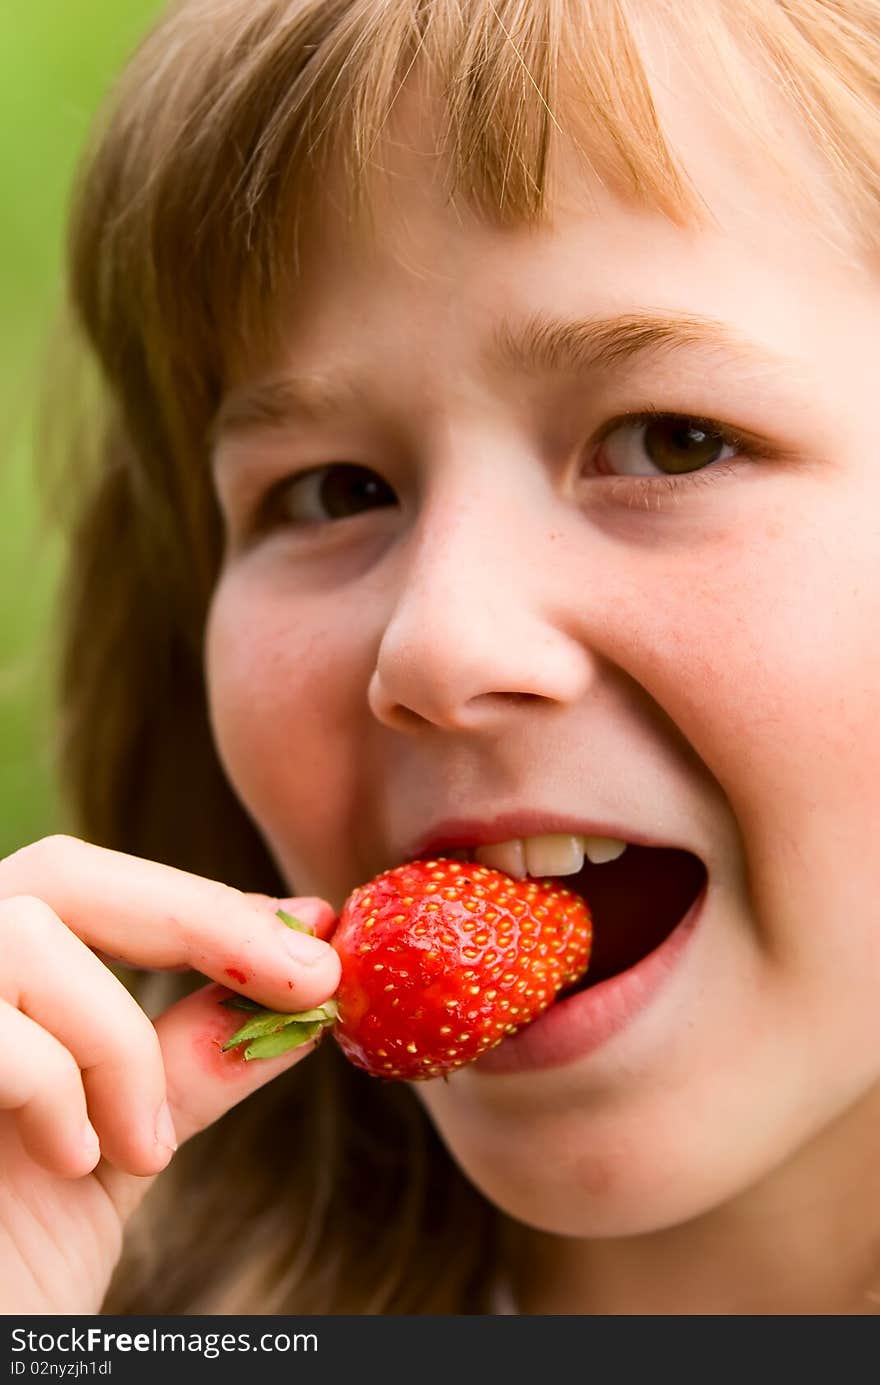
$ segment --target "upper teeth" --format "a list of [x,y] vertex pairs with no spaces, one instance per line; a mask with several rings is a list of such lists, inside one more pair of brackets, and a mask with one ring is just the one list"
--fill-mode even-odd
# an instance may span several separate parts
[[474,858],[482,864],[502,871],[516,878],[531,876],[562,876],[576,873],[583,868],[585,855],[592,864],[604,863],[618,858],[625,851],[627,843],[621,840],[603,837],[562,834],[545,834],[479,847],[474,850]]

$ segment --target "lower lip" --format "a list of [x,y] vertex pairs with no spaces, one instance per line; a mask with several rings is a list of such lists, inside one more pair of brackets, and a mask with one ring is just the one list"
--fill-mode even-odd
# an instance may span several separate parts
[[706,885],[686,914],[661,945],[630,968],[586,990],[554,1004],[537,1019],[484,1054],[470,1065],[471,1070],[482,1075],[499,1075],[545,1069],[563,1065],[588,1055],[625,1028],[646,1008],[675,968],[695,930],[704,906],[707,890]]

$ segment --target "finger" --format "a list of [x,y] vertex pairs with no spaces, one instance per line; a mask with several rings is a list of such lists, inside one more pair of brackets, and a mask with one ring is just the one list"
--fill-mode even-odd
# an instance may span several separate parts
[[0,1051],[15,1058],[0,1067],[0,1109],[15,1119],[22,1142],[31,1158],[48,1170],[67,1178],[80,1177],[93,1170],[99,1159],[98,1138],[88,1119],[85,1095],[78,1066],[70,1053],[52,1035],[4,1001],[0,1000]]
[[165,1099],[165,1072],[154,1025],[122,984],[40,899],[14,899],[0,902],[0,948],[6,960],[0,980],[0,997],[54,1037],[66,1049],[80,1071],[90,1117],[99,1135],[103,1155],[116,1165],[139,1175],[154,1173],[166,1165],[172,1152],[158,1126]]
[[[244,897],[263,906],[277,916],[279,909],[293,917],[315,936],[328,941],[335,929],[338,917],[328,902],[313,896],[301,896],[279,899],[259,893],[246,893]],[[189,970],[188,965],[181,964],[171,967],[137,965],[134,970],[157,973],[166,972],[183,972]],[[95,947],[94,952],[107,964],[120,964],[132,968],[132,963]]]
[[[247,895],[228,886],[177,869],[66,837],[51,837],[23,848],[0,863],[0,897],[27,895],[42,898],[74,933],[90,946],[135,966],[170,968],[186,965],[272,1008],[294,1011],[322,1003],[336,989],[341,971],[335,950],[321,939],[288,927],[274,914],[280,903],[262,895]],[[321,900],[317,911],[305,900],[292,900],[308,924],[312,913],[324,917],[329,906]]]
[[[228,988],[211,984],[175,1003],[155,1022],[166,1072],[169,1106],[179,1144],[210,1125],[253,1092],[306,1058],[317,1046],[318,1038],[277,1058],[246,1061],[240,1048],[223,1052],[223,1046],[242,1024],[243,1014],[225,1008],[221,1002],[231,994]],[[101,1164],[98,1171],[102,1182],[123,1216],[131,1214],[152,1180],[133,1180]]]

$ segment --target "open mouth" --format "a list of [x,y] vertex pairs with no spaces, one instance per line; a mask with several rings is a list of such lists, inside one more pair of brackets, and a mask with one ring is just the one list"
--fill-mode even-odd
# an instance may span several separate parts
[[592,955],[587,973],[569,993],[584,990],[633,966],[658,947],[669,936],[697,899],[707,880],[707,870],[700,858],[683,849],[639,846],[631,844],[619,859],[598,865],[585,861],[583,869],[573,876],[558,877],[558,883],[581,894],[590,909],[593,923]]
[[[593,925],[592,955],[586,975],[564,994],[575,994],[634,966],[662,944],[688,912],[706,885],[708,872],[702,860],[687,850],[669,847],[648,847],[630,843],[619,857],[596,865],[585,858],[582,868],[573,874],[540,876],[581,895],[589,907]],[[458,856],[473,860],[473,852],[454,852]]]

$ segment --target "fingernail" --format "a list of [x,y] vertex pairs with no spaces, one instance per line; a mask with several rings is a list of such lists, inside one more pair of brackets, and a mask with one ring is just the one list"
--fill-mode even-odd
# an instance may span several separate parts
[[318,897],[293,897],[288,899],[282,899],[278,901],[279,907],[310,928],[316,928],[331,921],[335,916],[331,905],[326,901]]
[[178,1149],[178,1143],[171,1113],[167,1102],[163,1102],[156,1117],[155,1126],[156,1143],[172,1151]]
[[309,934],[293,930],[286,929],[281,941],[290,956],[301,965],[308,966],[315,966],[327,960],[328,944]]

